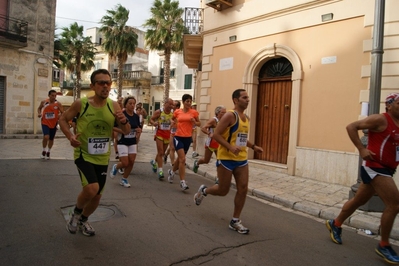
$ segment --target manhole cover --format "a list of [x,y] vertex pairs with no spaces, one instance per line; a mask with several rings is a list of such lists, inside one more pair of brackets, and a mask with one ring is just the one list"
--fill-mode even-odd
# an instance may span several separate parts
[[[122,213],[121,212],[116,206],[112,205],[107,206],[103,205],[99,205],[99,206],[96,210],[91,216],[90,214],[89,221],[92,222],[103,221],[108,220],[112,218],[116,218],[123,217]],[[63,207],[62,206],[61,211],[66,221],[69,221],[70,217],[70,212],[72,212],[75,205],[70,206]]]

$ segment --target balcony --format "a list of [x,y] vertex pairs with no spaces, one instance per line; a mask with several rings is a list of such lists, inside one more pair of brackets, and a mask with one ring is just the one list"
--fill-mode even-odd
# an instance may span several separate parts
[[[141,71],[124,71],[123,74],[123,80],[141,80],[139,79],[151,80],[151,72],[145,71]],[[112,79],[117,79],[117,72],[112,72],[111,75]]]
[[232,0],[206,0],[206,5],[215,9],[219,11],[222,11],[224,9],[229,8],[233,6],[232,4]]
[[196,69],[200,68],[199,65],[202,60],[201,58],[202,54],[202,49],[203,43],[201,33],[203,30],[203,8],[185,8],[185,26],[188,33],[183,35],[183,52],[184,62],[189,68]]
[[2,15],[0,15],[0,45],[15,47],[17,48],[26,47],[27,45],[28,23],[24,21],[15,19]]

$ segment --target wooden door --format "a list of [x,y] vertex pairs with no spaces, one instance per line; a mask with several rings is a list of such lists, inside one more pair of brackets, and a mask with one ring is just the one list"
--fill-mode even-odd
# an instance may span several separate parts
[[287,162],[289,138],[291,104],[292,85],[291,76],[287,76],[281,77],[260,79],[258,90],[256,128],[255,143],[263,148],[264,152],[262,153],[255,153],[253,158],[277,163],[286,164]]

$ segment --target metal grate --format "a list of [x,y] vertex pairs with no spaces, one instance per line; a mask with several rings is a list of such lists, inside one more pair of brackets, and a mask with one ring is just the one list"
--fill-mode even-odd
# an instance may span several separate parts
[[186,7],[185,10],[185,26],[188,33],[189,34],[195,35],[200,34],[203,30],[203,9],[201,8],[196,8]]

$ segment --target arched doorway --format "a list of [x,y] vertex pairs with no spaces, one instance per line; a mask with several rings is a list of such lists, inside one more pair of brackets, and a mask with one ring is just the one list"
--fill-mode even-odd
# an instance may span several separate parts
[[[290,113],[289,134],[287,163],[284,165],[266,161],[262,161],[267,165],[281,169],[286,169],[288,174],[295,175],[296,163],[296,148],[298,144],[299,116],[301,88],[301,81],[303,77],[302,65],[299,57],[294,50],[287,46],[274,43],[265,46],[255,53],[248,62],[244,72],[243,87],[247,91],[254,103],[257,103],[259,86],[259,74],[261,69],[266,62],[272,59],[281,58],[286,58],[291,63],[293,70],[291,76],[291,94]],[[251,142],[256,143],[260,137],[256,131],[257,126],[255,122],[258,116],[256,104],[250,104],[246,110],[253,123],[250,123],[250,130],[249,138]],[[249,158],[254,158],[255,154],[249,150]],[[268,147],[263,147],[265,151]]]
[[287,160],[289,145],[290,121],[292,89],[292,76],[293,68],[290,62],[285,58],[274,58],[267,61],[261,68],[259,72],[259,79],[256,112],[256,127],[255,131],[257,145],[264,147],[264,153],[254,153],[254,159],[256,159],[283,164],[287,164]]

